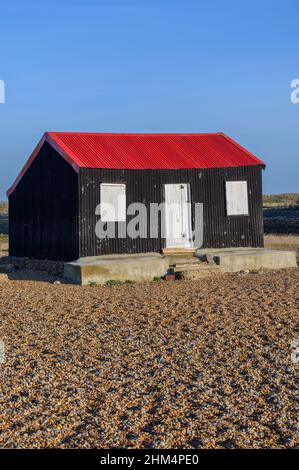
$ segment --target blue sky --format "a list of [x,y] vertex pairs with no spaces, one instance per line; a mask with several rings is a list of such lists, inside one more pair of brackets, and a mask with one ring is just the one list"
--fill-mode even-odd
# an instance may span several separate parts
[[298,177],[299,137],[299,104],[295,105],[290,102],[291,81],[299,77],[299,53],[298,2],[291,0],[217,0],[212,1],[141,0],[121,1],[83,0],[19,1],[1,2],[0,45],[0,78],[6,83],[6,104],[0,104],[0,195],[1,199],[45,130],[60,131],[146,132],[210,132],[223,131],[263,159],[268,164],[264,177],[264,192],[273,193],[299,191]]

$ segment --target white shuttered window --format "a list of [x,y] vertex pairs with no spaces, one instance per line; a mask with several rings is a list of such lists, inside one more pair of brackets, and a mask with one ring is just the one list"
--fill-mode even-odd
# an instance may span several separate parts
[[248,196],[247,181],[230,181],[226,183],[226,198],[227,214],[228,216],[235,215],[249,215],[248,200]]
[[101,197],[101,220],[104,222],[119,222],[126,221],[126,184],[102,183],[100,187]]

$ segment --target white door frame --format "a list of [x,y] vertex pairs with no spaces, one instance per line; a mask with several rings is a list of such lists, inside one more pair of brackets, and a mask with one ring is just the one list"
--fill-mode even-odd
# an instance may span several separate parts
[[165,230],[166,246],[168,248],[193,248],[192,233],[191,206],[191,198],[190,183],[180,183],[178,184],[165,184],[164,187],[165,215],[164,226]]

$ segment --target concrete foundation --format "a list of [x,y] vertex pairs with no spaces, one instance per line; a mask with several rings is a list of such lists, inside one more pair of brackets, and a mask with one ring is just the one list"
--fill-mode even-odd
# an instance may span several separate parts
[[68,282],[83,285],[87,285],[91,283],[103,284],[109,281],[134,281],[139,282],[152,280],[156,277],[163,277],[170,268],[181,278],[188,279],[196,279],[208,275],[217,275],[218,273],[248,271],[268,269],[272,270],[286,268],[297,268],[296,251],[288,251],[246,248],[233,248],[231,249],[207,249],[197,250],[196,253],[176,252],[171,251],[164,256],[157,253],[139,254],[130,255],[126,254],[82,258],[72,262],[66,263],[59,261],[36,260],[32,259],[6,256],[0,258],[0,272],[7,274],[13,278],[17,278],[20,273],[43,271],[52,276],[62,277]]
[[296,252],[292,251],[285,251],[249,248],[239,248],[237,249],[215,250],[211,249],[207,250],[198,250],[197,254],[199,258],[204,257],[212,258],[219,266],[222,272],[233,272],[248,271],[265,269],[269,269],[276,270],[274,269],[292,268],[297,267]]
[[[173,253],[167,257],[156,253],[129,255],[114,255],[98,257],[82,258],[70,263],[65,263],[64,270],[64,278],[69,282],[84,285],[92,283],[103,284],[110,280],[121,281],[151,281],[155,277],[163,277],[171,265],[176,266],[175,271],[184,273],[192,271],[192,275],[196,272],[201,275],[212,274],[219,272],[234,272],[270,269],[292,268],[297,266],[296,253],[292,251],[284,251],[248,248],[239,248],[237,249],[214,249],[197,250],[196,257],[191,256],[182,260],[182,256],[173,257]],[[199,260],[205,260],[204,264]]]
[[134,281],[138,282],[145,281],[151,281],[155,277],[164,276],[169,266],[168,260],[159,254],[151,253],[139,255],[114,255],[92,258],[83,258],[73,262],[65,263],[64,272],[64,278],[70,282],[83,285],[88,285],[91,283],[103,284],[110,280],[129,281]]

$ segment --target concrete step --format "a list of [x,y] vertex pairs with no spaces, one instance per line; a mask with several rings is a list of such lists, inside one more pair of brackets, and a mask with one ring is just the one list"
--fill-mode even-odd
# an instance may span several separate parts
[[170,260],[170,264],[173,266],[182,265],[190,266],[191,265],[206,265],[207,263],[202,261],[195,257],[191,257],[187,258],[183,257],[172,257],[168,260]]
[[162,250],[162,254],[165,256],[177,257],[181,256],[186,257],[196,257],[196,249],[192,248],[165,248]]
[[200,262],[198,263],[190,263],[178,264],[174,265],[174,269],[177,271],[189,270],[204,269],[210,268],[212,267],[204,263],[200,263]]
[[206,264],[202,264],[199,263],[197,264],[176,265],[175,267],[175,271],[177,272],[194,271],[203,271],[201,272],[208,271],[215,271],[215,272],[220,270],[220,267],[218,266],[211,266]]

